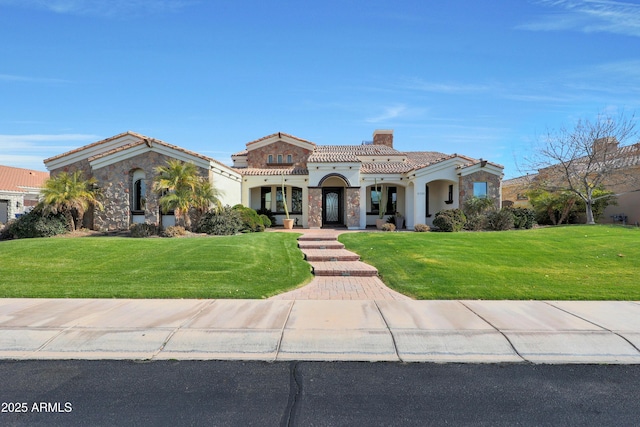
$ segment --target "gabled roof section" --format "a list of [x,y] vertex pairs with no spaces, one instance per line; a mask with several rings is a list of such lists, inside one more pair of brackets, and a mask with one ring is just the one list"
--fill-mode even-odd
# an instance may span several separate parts
[[98,147],[127,136],[130,136],[141,139],[150,139],[150,138],[140,134],[131,131],[127,131],[111,137],[89,144],[67,152],[45,159],[44,162],[45,164],[74,154],[80,153],[89,149]]
[[120,146],[88,158],[89,162],[121,152],[134,147],[142,146],[146,146],[149,148],[153,148],[154,144],[165,147],[208,161],[215,161],[214,159],[197,153],[165,142],[157,139],[147,137],[143,137],[143,139]]
[[44,172],[7,166],[0,166],[0,190],[15,192],[23,192],[27,188],[42,188],[45,182],[50,176],[48,172]]
[[250,142],[246,144],[246,150],[248,151],[268,145],[274,142],[281,141],[300,147],[310,150],[313,150],[316,146],[316,144],[310,141],[282,132],[279,132],[272,134]]

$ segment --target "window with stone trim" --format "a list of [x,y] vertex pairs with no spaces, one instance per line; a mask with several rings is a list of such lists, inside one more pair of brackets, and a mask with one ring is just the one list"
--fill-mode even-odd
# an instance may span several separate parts
[[488,186],[487,182],[474,182],[473,185],[473,195],[474,197],[483,198],[487,198],[488,196]]
[[283,164],[283,156],[282,154],[278,154],[277,157],[277,163],[281,164],[282,162]]
[[145,172],[141,170],[137,170],[133,173],[132,180],[132,201],[131,208],[132,212],[140,214],[140,213],[144,213],[146,206],[146,195],[145,176]]
[[287,157],[287,163],[293,163],[292,159],[292,155],[290,154],[288,154]]
[[267,163],[273,163],[273,156],[274,155],[270,154],[269,153]]

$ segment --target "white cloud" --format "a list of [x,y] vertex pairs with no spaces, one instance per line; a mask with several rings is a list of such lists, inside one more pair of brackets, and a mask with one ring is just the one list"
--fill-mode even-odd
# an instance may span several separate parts
[[556,13],[538,18],[530,22],[519,25],[515,28],[526,30],[537,31],[552,31],[575,30],[587,33],[598,32],[605,32],[640,37],[640,4],[611,0],[542,0],[537,3],[556,9],[562,9],[563,13]]
[[0,81],[14,82],[37,83],[70,83],[70,81],[62,79],[25,76],[5,74],[0,74]]
[[89,134],[41,134],[7,135],[0,135],[0,164],[7,166],[11,166],[31,169],[44,170],[43,159],[51,157],[72,150],[80,146],[102,139],[102,137]]
[[169,12],[174,11],[195,3],[199,2],[199,0],[0,0],[0,5],[16,6],[36,9],[47,10],[58,14],[88,15],[108,17],[125,16],[131,14],[162,12]]
[[415,90],[419,91],[452,94],[461,94],[483,92],[490,90],[492,88],[488,85],[476,84],[451,83],[433,82],[426,82],[418,78],[414,79],[410,79],[399,85],[404,89]]
[[398,104],[390,106],[384,107],[382,112],[374,116],[366,118],[364,122],[376,124],[377,123],[386,122],[391,120],[411,118],[420,116],[425,111],[422,109],[410,108],[403,104]]

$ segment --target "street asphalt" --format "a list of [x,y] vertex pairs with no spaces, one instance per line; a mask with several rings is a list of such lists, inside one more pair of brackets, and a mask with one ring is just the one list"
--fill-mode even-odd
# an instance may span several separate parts
[[376,301],[372,300],[334,301],[312,300],[131,300],[109,299],[0,299],[0,359],[23,360],[69,359],[164,360],[366,361],[481,363],[588,364],[640,364],[640,302],[608,301],[589,302],[583,301]]

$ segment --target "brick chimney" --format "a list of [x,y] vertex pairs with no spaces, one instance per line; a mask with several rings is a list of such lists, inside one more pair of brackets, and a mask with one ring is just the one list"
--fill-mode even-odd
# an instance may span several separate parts
[[393,148],[393,130],[375,130],[373,134],[373,145],[383,145],[388,147]]

